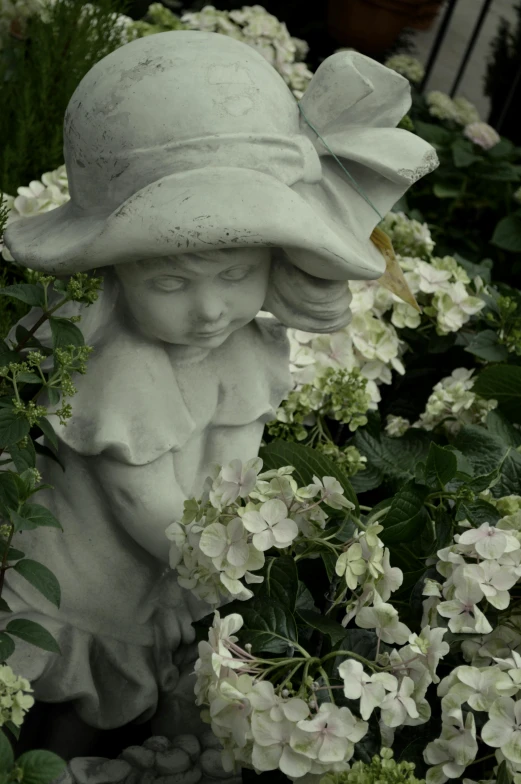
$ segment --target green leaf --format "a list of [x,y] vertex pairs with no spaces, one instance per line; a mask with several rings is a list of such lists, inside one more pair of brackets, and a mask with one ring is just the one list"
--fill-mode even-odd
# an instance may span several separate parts
[[47,508],[38,504],[31,504],[27,503],[22,506],[20,513],[12,513],[11,518],[15,526],[15,531],[32,530],[39,527],[51,527],[63,530],[61,524]]
[[322,476],[331,476],[338,480],[344,490],[344,496],[355,505],[355,508],[358,512],[358,500],[346,474],[332,461],[320,453],[306,446],[280,440],[276,440],[261,449],[259,454],[263,461],[265,469],[274,469],[289,465],[294,466],[296,470],[293,475],[298,484],[305,485],[312,483],[314,474],[322,480]]
[[17,760],[16,763],[23,771],[23,784],[52,784],[61,773],[65,770],[67,763],[58,756],[52,752],[44,750],[34,750],[23,753]]
[[32,384],[43,384],[41,377],[37,374],[31,371],[26,371],[17,374],[16,378],[17,382],[27,383]]
[[437,198],[442,199],[453,199],[458,198],[461,194],[461,185],[451,185],[439,182],[433,184],[433,193]]
[[69,320],[65,318],[52,317],[49,319],[53,341],[53,348],[66,348],[70,346],[78,347],[85,346],[84,337],[80,329],[73,323]]
[[509,446],[516,448],[521,445],[521,433],[513,427],[506,417],[497,410],[489,411],[486,421],[487,429],[495,436],[500,439]]
[[502,362],[507,360],[509,356],[508,350],[504,345],[500,344],[498,334],[492,330],[484,330],[473,337],[464,350],[489,362]]
[[243,645],[250,642],[253,653],[280,653],[285,654],[292,643],[298,641],[298,634],[295,619],[287,607],[264,597],[246,602],[234,602],[223,607],[223,613],[237,612],[241,614],[245,625],[237,634]]
[[[25,554],[21,551],[12,547],[8,547],[7,558],[8,561],[13,561],[25,557]],[[0,557],[3,558],[7,544],[7,542],[0,542]]]
[[451,141],[453,135],[450,131],[434,123],[428,123],[421,121],[415,121],[415,133],[430,143],[436,146],[447,146]]
[[505,460],[503,464],[501,476],[498,482],[493,489],[494,496],[498,498],[507,495],[521,495],[521,455],[516,451],[511,451]]
[[501,411],[512,422],[521,423],[521,367],[512,365],[494,365],[483,369],[477,378],[473,386],[473,391],[484,398],[497,400]]
[[477,477],[488,474],[496,469],[503,459],[508,448],[501,440],[491,434],[484,428],[474,425],[462,426],[454,441],[455,448],[462,452],[471,464]]
[[51,424],[48,419],[43,418],[38,421],[38,426],[47,440],[48,440],[55,449],[58,450],[58,440],[55,432]]
[[3,612],[12,612],[12,611],[5,599],[2,597],[0,597],[0,611]]
[[431,441],[430,435],[424,431],[412,428],[399,438],[390,438],[380,432],[376,434],[366,427],[356,431],[353,443],[368,460],[369,467],[373,466],[386,476],[393,478],[409,479],[415,475],[415,468],[418,462],[426,459]]
[[495,246],[507,251],[515,253],[521,252],[521,218],[515,215],[510,215],[501,219],[496,226],[491,242]]
[[11,637],[3,631],[0,631],[0,662],[4,662],[12,655],[15,650],[15,644]]
[[3,731],[0,728],[0,772],[10,772],[14,765],[14,754],[11,745]]
[[457,468],[456,479],[461,479],[464,481],[473,477],[474,469],[472,465],[462,452],[457,449],[452,445],[445,447],[445,448],[453,452],[456,457],[457,463]]
[[29,421],[23,416],[18,413],[13,409],[9,408],[0,408],[0,448],[5,449],[16,443],[29,434],[30,430]]
[[365,469],[350,477],[350,481],[355,493],[360,494],[378,488],[384,480],[384,474],[373,465],[366,465]]
[[28,284],[15,284],[0,289],[0,296],[4,296],[11,297],[34,307],[43,307],[45,303],[44,296],[44,291],[42,287],[38,285]]
[[496,784],[512,784],[513,778],[508,768],[505,759],[500,765],[497,772],[496,780]]
[[36,459],[36,454],[33,441],[28,438],[27,446],[20,448],[13,444],[8,450],[11,458],[18,472],[22,473],[26,470],[35,467]]
[[11,721],[7,721],[4,726],[9,730],[14,737],[18,740],[20,736],[20,732],[21,728],[16,725],[12,722]]
[[428,493],[428,488],[418,484],[413,480],[409,480],[398,492],[393,499],[391,507],[382,522],[384,529],[379,535],[384,544],[389,545],[412,540],[418,536],[428,522],[428,515],[423,505]]
[[428,486],[432,488],[443,488],[453,479],[457,472],[457,459],[453,452],[437,445],[432,441],[427,458],[425,473],[425,480]]
[[20,502],[20,494],[24,489],[23,484],[19,478],[15,473],[8,471],[0,472],[0,515],[8,519],[10,515],[10,510],[17,508]]
[[326,635],[330,638],[332,645],[335,645],[345,638],[346,632],[345,628],[339,623],[328,617],[319,613],[308,610],[300,610],[297,614],[300,619],[308,626]]
[[[337,650],[346,650],[374,661],[376,655],[377,641],[377,634],[372,630],[365,630],[357,628],[345,630],[345,635],[343,639],[338,645]],[[338,665],[341,660],[346,657],[343,656],[335,661]]]
[[465,168],[481,160],[481,157],[475,154],[473,145],[469,142],[461,138],[454,141],[451,147],[454,165],[458,168]]
[[460,503],[456,516],[456,520],[459,521],[466,519],[475,527],[479,527],[482,523],[487,523],[494,525],[501,519],[501,515],[493,505],[483,500],[479,499],[475,501],[464,501]]
[[278,557],[268,557],[262,570],[256,573],[264,577],[264,582],[258,585],[258,589],[254,591],[256,597],[265,596],[285,606],[293,613],[297,597],[298,587],[298,577],[297,568],[294,559],[289,556],[280,556]]
[[12,635],[18,637],[35,646],[54,653],[61,653],[58,643],[54,638],[44,627],[37,623],[26,619],[17,619],[9,622],[6,627],[6,631]]
[[295,609],[299,612],[301,610],[316,610],[315,602],[311,593],[303,581],[299,581],[298,586],[298,590],[297,597],[295,605]]
[[44,565],[31,559],[26,558],[17,562],[13,569],[22,576],[52,603],[59,608],[61,599],[61,592],[59,583],[53,572]]
[[337,558],[335,554],[329,550],[321,553],[321,558],[325,568],[329,582],[331,582],[335,579],[336,575],[335,569]]

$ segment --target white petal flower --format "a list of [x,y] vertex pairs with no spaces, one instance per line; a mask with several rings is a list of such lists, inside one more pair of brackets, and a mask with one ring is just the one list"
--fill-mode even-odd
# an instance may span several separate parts
[[353,744],[359,741],[366,733],[368,729],[367,723],[356,718],[347,707],[339,707],[331,703],[322,703],[317,714],[314,718],[297,722],[297,731],[292,734],[291,745],[294,750],[304,755],[323,763],[331,763],[348,761],[354,750]]
[[507,759],[517,765],[521,764],[521,702],[513,700],[509,697],[501,697],[494,701],[489,711],[489,719],[482,728],[481,735],[485,743],[492,747],[499,748]]
[[344,489],[338,480],[333,477],[324,476],[321,481],[318,477],[313,476],[313,484],[323,490],[322,501],[327,505],[335,509],[340,509],[345,508],[350,509],[354,509],[354,504],[344,497]]
[[419,714],[414,700],[411,696],[414,690],[414,681],[408,676],[402,678],[400,685],[387,694],[381,704],[381,719],[388,727],[397,727],[403,725],[408,715],[412,718],[418,718]]
[[516,538],[488,523],[483,523],[479,528],[466,531],[459,536],[459,543],[464,544],[472,544],[479,555],[483,558],[490,559],[494,559],[498,558],[505,553],[520,549],[521,545]]
[[298,527],[294,520],[288,518],[288,510],[284,502],[278,499],[271,499],[262,504],[259,511],[245,512],[242,517],[242,522],[245,528],[253,534],[253,544],[259,551],[265,551],[273,547],[282,548],[290,546],[299,533]]
[[375,707],[381,703],[385,696],[385,690],[383,685],[379,683],[373,682],[371,677],[364,671],[363,666],[360,662],[353,659],[347,659],[339,665],[338,669],[340,676],[344,682],[344,694],[349,699],[360,699],[360,714],[363,720],[367,720],[370,716]]
[[398,619],[398,611],[391,605],[377,600],[373,607],[363,607],[358,613],[355,619],[355,623],[362,628],[369,629],[374,628],[379,636],[384,642],[392,644],[393,643],[404,644],[408,639],[411,633],[410,629]]

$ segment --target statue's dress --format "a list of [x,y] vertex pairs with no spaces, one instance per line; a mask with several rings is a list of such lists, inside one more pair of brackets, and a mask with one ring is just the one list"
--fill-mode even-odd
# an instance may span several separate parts
[[79,392],[71,399],[73,415],[64,428],[53,421],[59,440],[59,457],[66,470],[47,457],[38,457],[38,469],[54,489],[41,491],[30,500],[48,507],[64,528],[42,528],[17,534],[13,545],[50,568],[58,578],[63,594],[59,610],[18,574],[10,570],[3,595],[13,613],[0,613],[2,627],[13,618],[29,619],[44,625],[58,640],[62,654],[51,653],[18,640],[9,666],[31,681],[36,699],[49,702],[73,701],[80,718],[93,727],[109,729],[153,716],[160,694],[176,692],[183,653],[192,640],[190,622],[211,610],[178,587],[173,570],[137,542],[155,522],[160,541],[165,526],[182,515],[182,499],[199,493],[211,463],[254,457],[265,425],[291,386],[288,368],[288,349],[284,327],[262,316],[231,335],[224,344],[195,364],[172,362],[161,344],[154,343],[116,323],[90,357],[86,375],[73,378]]

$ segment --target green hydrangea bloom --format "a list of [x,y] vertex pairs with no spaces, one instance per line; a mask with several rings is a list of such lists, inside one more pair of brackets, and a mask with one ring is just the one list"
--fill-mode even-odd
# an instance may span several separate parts
[[393,759],[393,751],[388,748],[382,748],[379,756],[375,755],[369,765],[359,760],[354,763],[349,771],[338,773],[330,773],[321,778],[320,784],[425,784],[425,779],[419,779],[414,776],[415,765],[405,761],[398,763]]

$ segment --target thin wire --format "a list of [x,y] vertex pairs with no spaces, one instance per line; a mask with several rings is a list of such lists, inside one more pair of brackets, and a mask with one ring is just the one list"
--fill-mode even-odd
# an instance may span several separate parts
[[364,199],[369,204],[379,217],[382,222],[384,218],[361,187],[343,165],[339,159],[331,149],[319,132],[308,119],[305,114],[299,101],[298,106],[304,120],[314,132],[351,181],[358,192]]

